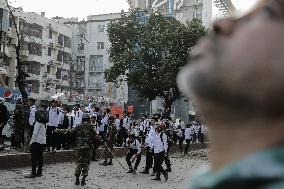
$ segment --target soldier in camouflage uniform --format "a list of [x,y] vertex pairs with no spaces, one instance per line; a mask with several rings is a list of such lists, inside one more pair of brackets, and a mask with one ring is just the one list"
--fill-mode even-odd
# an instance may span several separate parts
[[80,184],[79,178],[81,174],[82,175],[82,179],[81,184],[82,186],[86,185],[85,180],[88,175],[89,166],[92,158],[92,151],[93,145],[92,145],[95,139],[95,131],[94,131],[90,122],[90,117],[88,114],[84,114],[82,118],[82,124],[81,124],[74,128],[73,132],[76,139],[76,146],[75,150],[76,154],[76,162],[77,166],[75,170],[76,181],[75,184],[78,185]]
[[[106,136],[104,140],[104,157],[105,159],[103,163],[100,164],[105,166],[109,165],[111,165],[113,164],[112,162],[113,156],[111,152],[112,152],[114,144],[115,136],[117,133],[116,128],[114,123],[114,119],[113,117],[109,117],[108,130]],[[109,159],[109,162],[106,161]]]

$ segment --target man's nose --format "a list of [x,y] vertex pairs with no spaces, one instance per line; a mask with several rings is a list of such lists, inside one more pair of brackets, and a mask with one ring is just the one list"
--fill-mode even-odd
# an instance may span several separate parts
[[221,19],[217,21],[215,21],[213,25],[213,29],[216,34],[223,35],[231,35],[233,32],[236,22],[236,20],[229,18],[225,18],[227,19]]

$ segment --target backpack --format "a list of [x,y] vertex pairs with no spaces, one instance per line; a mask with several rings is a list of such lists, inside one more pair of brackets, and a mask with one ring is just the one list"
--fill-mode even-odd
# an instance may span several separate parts
[[42,110],[37,110],[39,111],[36,111],[35,115],[35,119],[37,122],[45,124],[49,122],[49,118],[48,113]]

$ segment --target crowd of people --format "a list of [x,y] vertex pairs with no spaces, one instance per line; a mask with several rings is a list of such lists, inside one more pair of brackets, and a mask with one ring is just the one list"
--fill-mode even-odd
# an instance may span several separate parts
[[[63,107],[57,100],[52,100],[49,107],[44,104],[36,106],[36,102],[33,98],[28,100],[28,108],[25,107],[20,99],[18,98],[14,112],[14,138],[12,143],[18,150],[27,145],[31,153],[32,165],[32,173],[26,177],[33,178],[42,175],[43,157],[43,152],[56,152],[56,150],[67,150],[73,148],[77,151],[76,161],[78,165],[75,172],[76,178],[76,184],[79,184],[79,178],[81,174],[83,178],[80,184],[85,185],[85,180],[88,174],[88,168],[91,161],[97,161],[96,156],[97,149],[101,146],[104,148],[103,161],[101,165],[105,166],[112,165],[114,156],[112,152],[114,146],[129,148],[126,160],[129,169],[128,173],[136,174],[141,159],[142,147],[145,147],[146,157],[146,164],[142,174],[150,174],[149,170],[153,168],[152,176],[156,176],[153,180],[161,180],[160,176],[162,173],[167,181],[169,172],[171,172],[171,164],[168,155],[172,144],[179,144],[180,150],[186,154],[189,148],[189,144],[198,141],[204,144],[204,133],[206,130],[204,125],[194,121],[186,125],[182,119],[179,119],[174,123],[170,117],[162,118],[158,113],[149,119],[146,114],[139,120],[133,120],[131,113],[127,113],[123,118],[116,114],[114,116],[109,108],[102,110],[91,102],[86,108],[77,103],[71,110],[67,107]],[[1,120],[1,126],[7,123],[7,119]],[[162,164],[164,160],[167,168],[163,169]],[[184,139],[186,142],[186,146],[183,150]],[[2,108],[1,112],[6,111]],[[4,107],[2,102],[1,107]],[[134,166],[131,165],[135,162]]]

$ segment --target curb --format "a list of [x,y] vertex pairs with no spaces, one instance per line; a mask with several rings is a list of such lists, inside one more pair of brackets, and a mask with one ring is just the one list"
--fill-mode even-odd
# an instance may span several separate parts
[[[19,154],[14,154],[0,155],[0,170],[5,170],[19,168],[27,167],[31,166],[31,157],[29,153],[17,153]],[[66,151],[50,152],[44,152],[44,164],[52,164],[59,163],[70,162],[74,161],[75,157],[75,154],[73,150],[64,150]],[[126,155],[128,151],[128,148],[116,147],[114,149],[113,147],[113,152],[116,157],[121,157]],[[190,144],[189,150],[197,150],[207,148],[207,144],[203,145],[199,143],[194,143],[196,144]],[[172,153],[179,152],[180,152],[179,147],[178,145],[172,145],[170,152]],[[97,152],[98,156],[98,158],[101,158],[103,154],[104,149],[103,148],[99,148]],[[185,143],[183,147],[184,149],[185,145]]]

